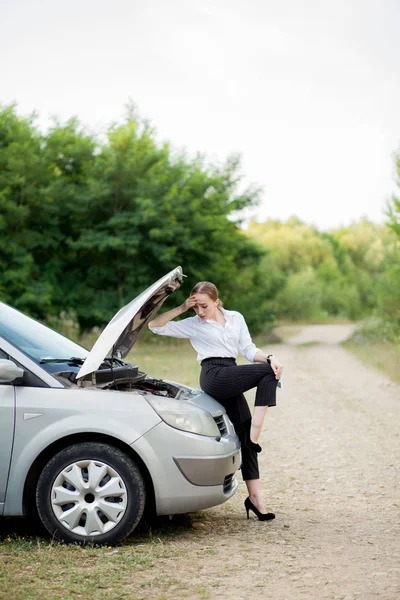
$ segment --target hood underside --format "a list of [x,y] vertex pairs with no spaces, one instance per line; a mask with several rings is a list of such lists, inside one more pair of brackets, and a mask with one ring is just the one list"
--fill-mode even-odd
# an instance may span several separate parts
[[163,303],[170,294],[180,287],[183,277],[182,268],[178,266],[156,282],[125,306],[118,311],[98,338],[78,373],[76,378],[81,378],[97,370],[110,351],[117,358],[125,358],[149,322],[156,314]]

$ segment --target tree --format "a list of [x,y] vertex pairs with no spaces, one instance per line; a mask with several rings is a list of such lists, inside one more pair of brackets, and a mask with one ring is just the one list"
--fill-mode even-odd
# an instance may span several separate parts
[[244,311],[254,331],[272,318],[269,301],[275,294],[280,278],[276,270],[265,275],[267,252],[240,230],[241,210],[258,202],[259,190],[253,187],[241,189],[240,159],[235,156],[218,165],[209,164],[200,156],[192,158],[175,152],[168,144],[158,144],[153,128],[130,108],[125,121],[109,128],[106,139],[99,140],[88,134],[75,118],[63,124],[56,121],[45,135],[35,127],[35,116],[24,118],[17,115],[15,105],[0,110],[0,232],[0,290],[1,298],[40,318],[56,318],[63,311],[76,315],[83,328],[105,323],[118,308],[176,265],[182,265],[190,283],[174,295],[173,302],[181,302],[196,281],[208,279],[217,283],[228,307]]
[[317,268],[323,260],[332,258],[332,248],[329,240],[325,239],[316,229],[306,225],[297,218],[293,217],[284,222],[268,219],[262,223],[252,222],[249,227],[249,234],[256,239],[270,250],[274,257],[277,265],[284,273],[296,273],[308,268],[308,267]]
[[[46,241],[39,243],[35,249],[35,259],[40,268],[42,277],[52,286],[52,313],[57,315],[62,311],[76,311],[76,306],[80,301],[82,288],[86,285],[87,271],[74,245],[75,240],[81,235],[82,229],[91,223],[90,200],[90,180],[96,159],[97,142],[92,136],[86,133],[77,119],[71,119],[64,124],[56,121],[43,138],[42,152],[51,175],[48,183],[43,191],[44,198],[42,219],[46,225]],[[33,222],[33,229],[37,229],[39,224]]]
[[[267,286],[260,285],[256,268],[265,252],[260,247],[244,235],[232,217],[258,200],[259,190],[251,188],[238,195],[240,160],[236,157],[229,158],[223,166],[208,166],[200,156],[190,160],[183,155],[176,155],[167,144],[157,146],[154,132],[147,123],[131,113],[124,124],[110,128],[107,142],[97,157],[90,180],[90,199],[87,206],[91,216],[72,245],[79,255],[81,267],[85,265],[87,274],[86,287],[78,304],[78,315],[85,324],[90,325],[116,310],[153,281],[178,264],[182,265],[192,284],[202,279],[211,279],[220,286],[227,301],[239,307],[245,281],[247,297],[261,293],[266,295]],[[267,316],[258,299],[252,306],[249,322],[257,327]],[[174,295],[174,302],[181,302],[189,290],[185,289]]]
[[42,280],[34,255],[35,246],[46,238],[46,225],[41,219],[44,196],[43,191],[49,180],[49,173],[43,157],[41,136],[33,125],[34,115],[27,118],[21,118],[16,115],[15,105],[0,110],[0,266],[1,278],[0,291],[4,299],[27,311],[45,313],[51,305],[51,287],[46,280]]
[[252,223],[248,232],[266,246],[286,282],[276,298],[276,310],[278,315],[288,318],[321,318],[328,315],[357,319],[376,308],[378,300],[378,281],[385,269],[385,252],[392,242],[390,234],[385,226],[371,223],[365,219],[344,228],[322,233],[293,217],[284,222],[268,220],[264,223]]
[[[388,202],[387,207],[387,215],[389,219],[388,223],[389,227],[393,230],[397,237],[400,238],[400,200],[397,196],[393,195],[391,201]],[[395,165],[396,179],[397,186],[400,190],[400,148],[394,156]]]
[[[384,258],[385,264],[385,269],[379,280],[378,289],[378,312],[386,322],[386,330],[389,338],[398,343],[400,340],[400,199],[394,195],[387,206],[388,226],[390,230],[394,233],[394,241],[389,245],[385,246]],[[397,179],[397,185],[400,189],[400,150],[395,157],[395,164]]]

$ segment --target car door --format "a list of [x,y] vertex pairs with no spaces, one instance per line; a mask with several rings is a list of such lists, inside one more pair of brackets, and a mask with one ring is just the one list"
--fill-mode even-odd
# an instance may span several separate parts
[[[0,515],[3,511],[3,504],[5,499],[9,470],[12,448],[14,434],[15,412],[15,394],[14,385],[7,383],[0,383]],[[0,348],[0,358],[8,358],[2,350]]]

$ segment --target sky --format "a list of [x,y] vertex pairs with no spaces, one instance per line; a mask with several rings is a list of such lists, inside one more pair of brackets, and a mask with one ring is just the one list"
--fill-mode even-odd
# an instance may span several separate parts
[[150,119],[157,131],[158,139],[193,155],[200,152],[213,162],[223,162],[232,152],[241,154],[244,182],[262,186],[262,202],[251,214],[261,222],[269,218],[284,220],[293,215],[322,230],[348,225],[364,216],[375,222],[383,222],[386,202],[395,191],[394,153],[400,149],[400,2],[396,0],[149,0],[71,0],[62,3],[54,0],[0,0],[0,104],[16,103],[20,114],[38,113],[38,124],[45,130],[54,115],[63,121],[75,115],[92,131],[101,132],[112,122],[123,120],[126,103],[133,100],[141,115]]

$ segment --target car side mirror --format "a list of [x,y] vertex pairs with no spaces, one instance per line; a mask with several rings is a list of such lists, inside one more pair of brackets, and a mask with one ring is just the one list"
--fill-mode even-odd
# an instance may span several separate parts
[[24,370],[16,365],[15,363],[9,360],[5,359],[0,359],[0,383],[11,383],[17,379],[23,377],[24,373]]

